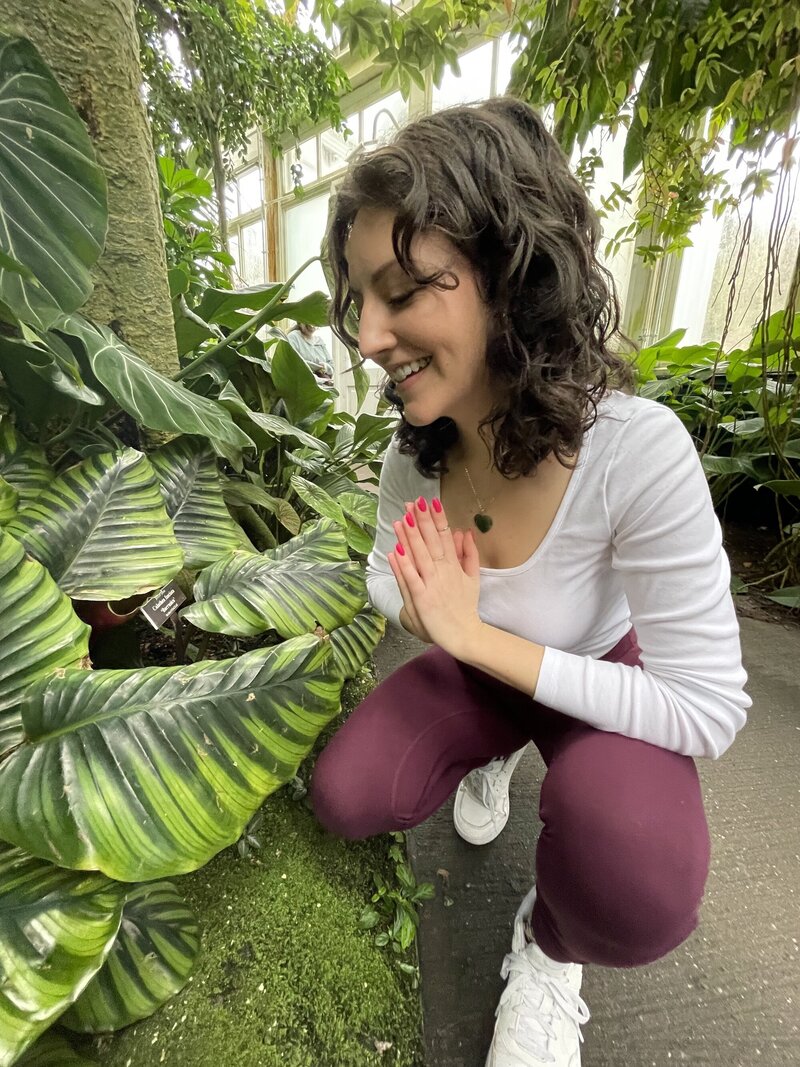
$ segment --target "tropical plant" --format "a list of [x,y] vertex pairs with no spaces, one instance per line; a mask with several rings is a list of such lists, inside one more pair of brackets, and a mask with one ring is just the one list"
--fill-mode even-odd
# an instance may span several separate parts
[[[187,981],[199,948],[198,927],[167,879],[198,868],[237,839],[266,796],[293,777],[321,730],[339,711],[342,683],[358,672],[382,633],[384,621],[365,606],[363,565],[349,556],[345,524],[326,519],[298,525],[297,537],[263,553],[254,550],[225,504],[225,483],[256,447],[246,429],[252,416],[155,372],[112,331],[85,318],[77,311],[88,284],[71,282],[97,254],[81,212],[103,233],[102,202],[79,191],[85,173],[89,188],[96,175],[93,153],[77,116],[28,42],[0,40],[0,92],[15,79],[15,108],[47,117],[49,134],[26,145],[30,211],[0,235],[0,756],[0,1067],[17,1062],[57,1018],[73,1030],[93,1032],[126,1025],[154,1011]],[[92,634],[74,607],[143,598],[174,580],[191,595],[179,624],[193,634],[175,665],[91,667]],[[205,660],[201,653],[208,634],[258,634],[258,644],[243,654]],[[48,1035],[41,1055],[66,1064],[73,1056]],[[13,138],[0,146],[0,170],[10,170],[20,152]],[[271,294],[273,312],[291,315],[284,285]],[[136,447],[146,431],[169,436],[156,446]],[[282,402],[293,408],[302,402],[287,388]],[[38,174],[58,175],[45,193]],[[72,189],[68,204],[52,191]]]
[[800,313],[787,325],[785,313],[779,312],[758,328],[747,347],[725,352],[718,342],[701,345],[680,345],[686,330],[679,330],[639,352],[636,363],[640,394],[667,404],[677,413],[695,439],[716,506],[720,507],[745,486],[772,495],[780,538],[769,557],[778,560],[778,569],[767,577],[779,587],[771,598],[790,606],[800,606],[800,588],[789,584],[800,580],[800,392]]
[[338,129],[343,121],[337,99],[349,86],[346,76],[325,45],[312,34],[300,30],[264,0],[149,0],[136,6],[149,113],[156,143],[178,160],[189,144],[199,153],[199,162],[212,168],[218,221],[223,248],[228,244],[225,187],[234,154],[244,151],[251,130],[260,128],[274,152],[280,151],[282,136],[288,132],[296,133],[301,123],[326,119]]
[[234,265],[234,258],[221,248],[216,230],[212,200],[212,186],[206,177],[187,166],[181,167],[170,156],[158,156],[156,160],[159,174],[161,211],[164,225],[165,247],[172,293],[180,292],[190,304],[195,303],[204,287],[231,288],[229,272]]

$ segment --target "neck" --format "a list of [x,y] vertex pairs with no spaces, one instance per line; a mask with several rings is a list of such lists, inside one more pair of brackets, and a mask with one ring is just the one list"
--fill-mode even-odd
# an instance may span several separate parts
[[459,426],[459,440],[453,448],[451,460],[456,463],[466,466],[474,473],[484,473],[493,468],[493,454],[491,448],[491,437],[488,445],[480,435],[476,428],[470,432]]

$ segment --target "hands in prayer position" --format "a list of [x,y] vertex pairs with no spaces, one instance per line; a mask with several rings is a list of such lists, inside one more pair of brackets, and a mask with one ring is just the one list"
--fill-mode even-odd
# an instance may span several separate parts
[[401,620],[406,628],[421,640],[435,644],[456,657],[473,639],[482,624],[478,614],[480,567],[478,552],[472,531],[451,531],[442,503],[436,498],[429,503],[421,497],[413,503],[407,503],[405,516],[393,524],[398,543],[394,552],[388,553],[388,559],[402,595],[404,605]]

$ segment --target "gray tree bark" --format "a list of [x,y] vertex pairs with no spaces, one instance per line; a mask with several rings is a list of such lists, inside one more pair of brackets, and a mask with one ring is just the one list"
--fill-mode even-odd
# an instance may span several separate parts
[[109,226],[105,249],[93,271],[94,291],[83,311],[93,320],[108,326],[153,367],[171,377],[179,368],[171,307],[154,150],[141,92],[142,81],[133,0],[0,0],[0,30],[8,35],[27,37],[37,47],[86,125],[100,164],[108,178]]

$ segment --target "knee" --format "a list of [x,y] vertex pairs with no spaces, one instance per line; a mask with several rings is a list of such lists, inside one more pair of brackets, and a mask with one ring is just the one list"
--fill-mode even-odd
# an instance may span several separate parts
[[333,742],[319,756],[312,777],[309,790],[311,806],[319,823],[329,832],[345,839],[356,840],[402,828],[392,814],[386,779],[379,780],[369,765],[355,765]]
[[343,838],[354,840],[368,835],[361,833],[360,805],[354,791],[357,786],[357,780],[350,774],[345,774],[340,764],[328,755],[328,749],[324,749],[318,758],[310,784],[309,793],[312,808],[319,823],[329,832]]
[[[582,927],[584,944],[591,943],[592,962],[612,966],[635,966],[655,961],[682,943],[696,927],[709,866],[710,842],[693,762],[667,752],[639,752],[628,747],[628,756],[654,762],[644,774],[631,763],[609,774],[608,764],[579,753],[577,763],[556,786],[558,796],[549,795],[544,816],[548,832],[544,846],[552,851],[547,870],[561,870],[561,877],[572,881],[572,920]],[[624,739],[629,745],[651,747]]]

